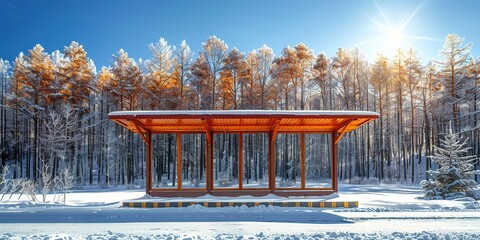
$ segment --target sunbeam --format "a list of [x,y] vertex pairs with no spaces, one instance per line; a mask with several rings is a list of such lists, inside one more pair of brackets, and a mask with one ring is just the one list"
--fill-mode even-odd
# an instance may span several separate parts
[[423,36],[411,35],[404,35],[404,37],[411,39],[416,39],[429,41],[438,42],[443,42],[444,40],[445,39],[430,37]]
[[402,29],[406,27],[414,16],[415,16],[420,9],[421,9],[425,2],[425,0],[423,1],[419,5],[409,16],[403,23],[401,26]]
[[402,49],[412,47],[412,49],[414,44],[410,40],[415,40],[439,42],[443,42],[443,39],[433,37],[416,35],[408,33],[408,27],[411,25],[412,21],[418,14],[424,5],[425,1],[420,2],[418,6],[401,22],[395,22],[388,18],[389,15],[383,10],[377,0],[372,0],[378,12],[377,19],[369,15],[369,19],[373,26],[372,30],[378,33],[379,35],[356,44],[356,46],[367,45],[372,45],[375,49],[376,52],[382,53],[388,56],[393,56],[393,55],[397,49]]
[[377,9],[383,18],[388,27],[392,26],[391,25],[388,19],[381,8],[378,4],[376,0],[374,0],[375,6],[376,4]]

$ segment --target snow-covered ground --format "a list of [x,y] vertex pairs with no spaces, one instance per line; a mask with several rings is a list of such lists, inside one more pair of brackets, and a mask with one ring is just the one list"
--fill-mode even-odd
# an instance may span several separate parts
[[[468,198],[456,201],[438,200],[429,201],[417,199],[421,194],[419,186],[385,185],[341,185],[339,196],[329,196],[330,201],[359,201],[359,209],[323,209],[267,207],[263,206],[250,208],[244,207],[209,208],[197,205],[184,208],[150,209],[132,209],[119,207],[122,201],[146,198],[143,189],[130,190],[126,189],[117,189],[113,190],[95,189],[76,191],[67,195],[67,201],[65,205],[49,203],[34,203],[23,200],[0,201],[0,239],[147,239],[317,239],[480,239],[480,204],[472,199]],[[265,198],[283,201],[300,200],[280,198],[270,195]],[[225,199],[205,195],[201,201]],[[173,201],[179,199],[158,199],[158,201]],[[253,198],[245,196],[245,201]]]

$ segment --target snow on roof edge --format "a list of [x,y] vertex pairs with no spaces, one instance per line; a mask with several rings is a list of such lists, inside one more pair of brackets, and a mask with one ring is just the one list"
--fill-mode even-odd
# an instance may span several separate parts
[[353,116],[367,116],[378,117],[379,113],[371,111],[340,111],[318,110],[149,110],[145,111],[115,111],[108,114],[109,117],[116,116],[164,116],[175,115],[196,116],[194,115],[202,116],[209,115],[213,116],[218,115],[263,115],[267,116],[276,115],[307,116],[333,116],[337,115],[342,116],[342,115]]

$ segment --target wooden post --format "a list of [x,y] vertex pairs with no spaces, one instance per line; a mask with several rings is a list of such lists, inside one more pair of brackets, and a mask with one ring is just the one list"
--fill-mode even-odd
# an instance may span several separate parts
[[271,193],[274,193],[275,191],[275,167],[276,169],[275,162],[275,140],[276,134],[274,131],[270,131],[269,136],[269,150],[268,154],[269,164],[269,189]]
[[177,133],[176,135],[177,139],[177,178],[177,189],[180,190],[182,186],[182,155],[181,157],[182,149],[182,143],[181,138],[182,134],[181,133]]
[[305,189],[306,188],[305,185],[306,181],[305,176],[305,133],[301,132],[303,133],[300,133],[300,151],[301,149],[300,155],[301,173],[301,189]]
[[146,148],[147,153],[146,156],[146,194],[150,194],[152,187],[152,135],[151,131],[148,131],[147,134],[147,143],[148,141]]
[[213,184],[213,134],[211,131],[207,131],[206,142],[206,166],[207,170],[206,175],[206,180],[207,192],[208,194],[212,194]]
[[242,190],[243,188],[243,133],[240,132],[239,135],[239,141],[238,152],[239,150],[238,159],[238,168],[239,174],[238,178],[239,184],[239,189]]
[[333,131],[331,135],[331,140],[332,144],[331,147],[332,147],[331,151],[332,157],[331,155],[332,173],[332,185],[334,192],[338,192],[338,161],[337,144],[336,142],[338,135],[337,131]]

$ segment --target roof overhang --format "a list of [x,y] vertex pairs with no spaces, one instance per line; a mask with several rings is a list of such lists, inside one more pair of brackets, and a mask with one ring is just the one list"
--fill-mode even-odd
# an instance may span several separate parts
[[136,133],[144,133],[148,131],[155,133],[162,133],[175,132],[180,133],[214,131],[215,132],[266,132],[270,131],[281,132],[325,132],[340,131],[344,133],[351,131],[370,121],[379,117],[379,113],[367,111],[330,111],[308,110],[215,110],[185,111],[181,110],[179,111],[118,111],[109,113],[108,118],[113,121]]

